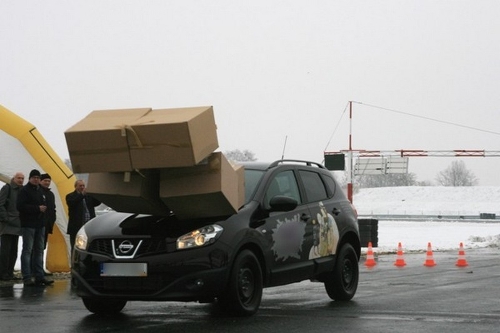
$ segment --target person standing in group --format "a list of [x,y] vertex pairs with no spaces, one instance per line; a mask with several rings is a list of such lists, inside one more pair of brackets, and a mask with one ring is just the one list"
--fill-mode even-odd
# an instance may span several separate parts
[[94,198],[86,194],[85,183],[83,180],[77,180],[74,185],[75,190],[66,196],[66,201],[68,208],[68,220],[67,233],[70,237],[71,251],[72,253],[75,243],[76,235],[80,228],[88,221],[96,216],[95,211],[95,207],[100,205],[102,203]]
[[23,187],[24,175],[22,172],[17,172],[11,180],[9,184],[5,184],[0,191],[0,262],[0,280],[6,281],[18,279],[14,275],[14,267],[17,259],[18,251],[18,245],[19,237],[21,234],[21,224],[18,211],[16,205],[19,190]]
[[[44,242],[44,249],[46,249],[49,235],[53,233],[53,227],[56,220],[56,212],[55,197],[54,193],[50,190],[51,180],[51,176],[47,173],[41,175],[40,186],[45,196],[45,200],[47,208],[44,215],[45,217],[45,222],[44,227],[45,225]],[[47,276],[53,275],[49,272],[44,274]]]
[[17,206],[21,223],[21,232],[23,239],[23,246],[21,256],[21,270],[23,277],[24,286],[42,286],[51,285],[54,281],[46,280],[44,269],[44,256],[45,220],[45,213],[47,209],[45,196],[39,185],[41,173],[38,170],[34,169],[30,171],[28,183],[20,189],[17,200]]
[[55,197],[54,193],[50,190],[51,180],[51,176],[46,173],[41,175],[40,182],[41,189],[45,196],[45,200],[47,208],[44,215],[45,217],[45,238],[44,249],[46,249],[48,239],[48,235],[53,233],[53,227],[56,220],[56,212]]

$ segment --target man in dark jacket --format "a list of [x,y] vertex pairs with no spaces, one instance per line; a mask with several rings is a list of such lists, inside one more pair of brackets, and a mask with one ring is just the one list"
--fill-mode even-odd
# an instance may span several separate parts
[[39,186],[41,173],[35,169],[30,172],[28,183],[20,189],[17,200],[17,206],[21,223],[21,232],[23,239],[23,247],[21,255],[21,270],[23,277],[24,286],[31,286],[35,285],[40,286],[51,285],[53,281],[45,279],[44,268],[44,260],[45,214],[47,208],[45,196]]
[[11,280],[15,280],[14,273],[14,267],[17,259],[18,251],[18,241],[21,234],[21,225],[18,211],[16,205],[18,194],[23,185],[24,179],[24,174],[21,172],[17,172],[14,176],[9,184],[4,185],[0,191],[0,248],[0,279],[6,281]]
[[80,228],[88,221],[96,216],[95,211],[95,207],[100,205],[102,203],[94,198],[86,194],[85,183],[83,180],[77,180],[74,185],[75,189],[76,190],[66,195],[66,201],[68,208],[68,221],[67,232],[70,236],[71,251],[73,251],[75,243],[76,235]]
[[44,248],[45,250],[48,239],[48,235],[53,233],[53,227],[56,220],[56,212],[55,197],[54,193],[50,189],[51,182],[51,178],[49,174],[46,173],[41,175],[40,184],[43,194],[44,192],[47,209],[44,215],[45,217],[45,239]]

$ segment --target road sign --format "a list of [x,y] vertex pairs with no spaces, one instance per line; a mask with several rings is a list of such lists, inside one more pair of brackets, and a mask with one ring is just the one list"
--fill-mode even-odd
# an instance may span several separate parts
[[408,157],[403,157],[387,156],[389,157],[369,158],[358,158],[354,167],[354,175],[369,175],[392,174],[399,173],[404,174],[408,172]]

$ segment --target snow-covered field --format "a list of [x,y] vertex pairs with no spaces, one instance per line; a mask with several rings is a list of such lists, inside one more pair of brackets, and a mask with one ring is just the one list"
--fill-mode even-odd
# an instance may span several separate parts
[[[362,189],[354,195],[353,202],[360,216],[369,216],[373,214],[387,214],[436,215],[478,215],[482,213],[492,213],[500,217],[500,187],[395,187]],[[400,241],[405,251],[426,250],[427,243],[431,242],[433,250],[443,250],[458,249],[461,241],[466,248],[491,247],[500,247],[500,220],[486,220],[464,221],[458,218],[454,220],[441,220],[433,219],[418,221],[379,220],[378,231],[378,252],[395,251]]]
[[362,215],[379,214],[424,215],[478,215],[481,213],[494,213],[500,217],[500,187],[477,186],[465,187],[421,186],[411,186],[409,187],[385,187],[360,189],[359,192],[354,194],[353,201],[358,211]]
[[434,251],[445,250],[458,249],[461,242],[465,248],[500,247],[500,222],[474,222],[452,221],[394,221],[380,220],[378,227],[378,252],[395,252],[400,241],[405,251],[425,251],[429,241]]

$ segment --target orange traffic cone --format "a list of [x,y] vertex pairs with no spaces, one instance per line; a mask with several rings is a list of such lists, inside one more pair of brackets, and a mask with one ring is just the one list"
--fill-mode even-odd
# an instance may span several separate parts
[[398,243],[397,257],[395,262],[394,265],[398,267],[403,267],[406,265],[405,261],[403,257],[403,253],[402,246],[401,242]]
[[431,267],[435,266],[436,264],[433,258],[433,253],[431,245],[431,243],[429,242],[427,247],[426,260],[424,263],[424,266]]
[[464,267],[468,266],[468,264],[465,258],[465,253],[463,245],[463,244],[461,241],[458,255],[458,259],[456,263],[456,266],[460,267]]
[[370,267],[374,267],[376,264],[376,262],[374,258],[374,255],[372,247],[372,242],[369,242],[368,245],[367,255],[365,263],[365,266]]

